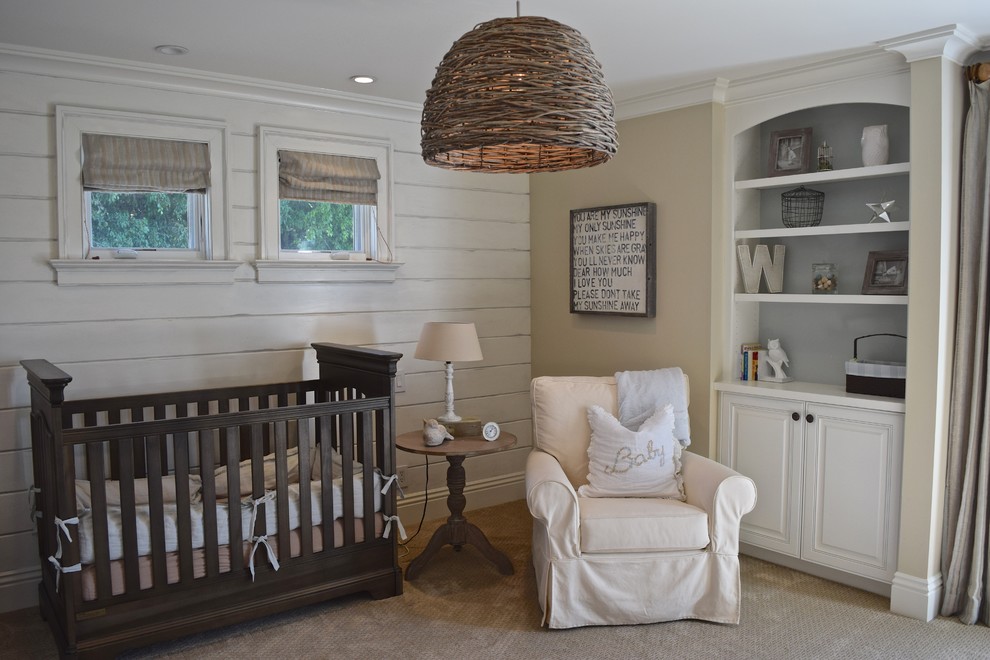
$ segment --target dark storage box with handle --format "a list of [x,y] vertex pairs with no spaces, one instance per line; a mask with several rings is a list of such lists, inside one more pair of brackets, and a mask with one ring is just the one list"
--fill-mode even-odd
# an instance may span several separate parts
[[858,359],[858,340],[872,337],[885,336],[898,337],[906,340],[906,336],[890,333],[879,333],[858,337],[854,341],[854,359],[845,361],[846,387],[846,392],[851,393],[905,398],[906,364],[899,362],[890,362],[863,360]]

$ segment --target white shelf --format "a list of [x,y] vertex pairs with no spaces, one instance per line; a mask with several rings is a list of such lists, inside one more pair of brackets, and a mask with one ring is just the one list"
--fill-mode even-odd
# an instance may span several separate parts
[[908,302],[908,295],[854,295],[832,294],[811,294],[759,293],[755,294],[737,293],[733,296],[736,302],[781,303],[838,304],[885,305],[895,305],[906,306]]
[[894,163],[885,165],[844,169],[765,178],[742,180],[736,180],[735,185],[736,190],[753,189],[767,189],[781,187],[790,187],[802,185],[894,176],[910,172],[910,163]]
[[898,221],[888,223],[884,222],[865,224],[829,225],[823,226],[788,228],[784,227],[761,229],[739,230],[735,231],[735,239],[781,238],[832,235],[846,235],[899,232],[910,232],[910,221]]

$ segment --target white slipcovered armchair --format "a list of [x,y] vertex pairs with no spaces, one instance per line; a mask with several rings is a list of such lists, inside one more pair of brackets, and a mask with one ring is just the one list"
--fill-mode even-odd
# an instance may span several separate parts
[[755,506],[756,490],[753,481],[716,462],[685,450],[682,455],[682,470],[686,499],[580,497],[576,489],[587,482],[590,433],[587,408],[596,404],[615,415],[618,409],[615,377],[537,377],[531,382],[534,446],[526,465],[526,492],[528,507],[534,519],[532,552],[544,624],[556,629],[590,625],[637,624],[692,618],[732,624],[739,623],[741,595],[738,555],[740,518]]

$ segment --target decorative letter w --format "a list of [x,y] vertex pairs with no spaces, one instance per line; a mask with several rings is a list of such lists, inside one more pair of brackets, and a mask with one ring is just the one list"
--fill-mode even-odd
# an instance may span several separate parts
[[760,243],[756,248],[754,257],[750,259],[750,248],[747,244],[737,246],[738,257],[743,281],[743,288],[746,293],[758,293],[761,275],[765,275],[769,293],[780,293],[782,288],[785,245],[774,245],[774,260],[770,258],[768,246]]

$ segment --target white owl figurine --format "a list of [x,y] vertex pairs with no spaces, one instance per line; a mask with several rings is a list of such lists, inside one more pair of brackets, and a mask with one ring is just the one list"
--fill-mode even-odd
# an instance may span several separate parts
[[435,419],[428,419],[424,421],[423,437],[426,446],[436,446],[441,445],[446,439],[453,439],[453,437],[447,430],[445,426],[441,424]]
[[781,382],[785,382],[792,379],[786,375],[783,369],[783,365],[789,366],[788,356],[785,351],[781,348],[779,339],[769,339],[767,345],[766,362],[771,368],[774,374],[766,380]]

